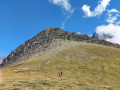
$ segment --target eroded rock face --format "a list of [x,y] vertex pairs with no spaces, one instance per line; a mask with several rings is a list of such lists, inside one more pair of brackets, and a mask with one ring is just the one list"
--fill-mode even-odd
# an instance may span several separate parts
[[[46,29],[41,32],[29,40],[28,40],[24,43],[18,47],[7,56],[3,61],[1,65],[1,67],[4,67],[14,65],[16,61],[17,62],[24,61],[30,59],[31,57],[35,57],[35,56],[33,55],[38,54],[39,56],[42,50],[43,52],[45,48],[49,46],[52,41],[56,39],[69,40],[71,40],[81,42],[91,43],[103,45],[110,46],[118,48],[120,48],[120,46],[116,44],[115,44],[102,40],[95,39],[86,35],[79,34],[75,33],[67,32],[69,31],[64,31],[59,28],[49,28],[47,29]],[[36,57],[36,58],[38,57],[36,56]]]

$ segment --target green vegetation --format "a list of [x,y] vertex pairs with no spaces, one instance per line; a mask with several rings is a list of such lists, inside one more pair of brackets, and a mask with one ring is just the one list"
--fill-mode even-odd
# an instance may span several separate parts
[[[48,58],[44,57],[34,60],[25,61],[25,62],[18,65],[15,65],[8,68],[2,70],[2,78],[3,78],[1,86],[2,90],[34,90],[120,90],[120,49],[104,46],[95,45],[82,43],[76,44],[72,46],[65,49],[60,49],[62,50],[53,55],[50,55]],[[59,77],[59,72],[63,71],[63,76]]]

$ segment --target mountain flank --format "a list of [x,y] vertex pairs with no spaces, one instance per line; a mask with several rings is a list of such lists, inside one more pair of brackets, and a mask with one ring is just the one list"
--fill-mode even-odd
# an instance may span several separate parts
[[[120,90],[120,50],[119,48],[115,48],[102,45],[92,44],[90,43],[80,42],[69,40],[64,40],[66,41],[60,40],[56,40],[50,44],[46,51],[45,50],[41,53],[45,55],[40,56],[36,59],[27,60],[18,64],[15,64],[6,68],[2,69],[2,84],[0,89],[3,90]],[[59,76],[59,72],[63,72],[63,76]]]
[[[66,31],[62,30],[59,28],[48,28],[44,30],[32,38],[33,39],[28,40],[24,43],[18,47],[13,51],[5,58],[0,66],[1,67],[3,68],[6,67],[17,64],[17,63],[24,62],[26,60],[38,58],[38,57],[43,55],[51,49],[56,48],[56,47],[61,45],[62,43],[60,42],[59,44],[59,41],[66,41],[66,40],[70,41],[74,41],[88,43],[102,45],[109,46],[117,48],[120,48],[120,45],[111,43],[103,40],[95,39],[86,35],[79,34]],[[54,46],[53,43],[56,43]]]

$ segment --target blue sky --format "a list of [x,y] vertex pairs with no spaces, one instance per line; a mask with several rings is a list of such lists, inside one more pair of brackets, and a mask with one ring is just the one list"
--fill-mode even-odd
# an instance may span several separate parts
[[[119,6],[120,0],[0,0],[0,56],[7,56],[9,53],[27,40],[31,38],[43,30],[47,28],[54,28],[59,27],[63,29],[64,30],[72,32],[79,32],[83,34],[85,34],[92,35],[96,30],[96,28],[102,25],[109,25],[113,23],[118,23],[119,21],[119,16],[120,4]],[[113,11],[117,10],[117,11],[112,13],[116,14],[110,18],[109,17],[110,20],[106,21],[106,20],[112,12],[108,13],[108,10],[113,10]],[[103,8],[102,13],[98,10],[94,10],[98,7]],[[116,15],[117,20],[109,21]],[[104,3],[103,1],[106,1],[106,4],[102,6]],[[83,7],[84,5],[84,9]],[[118,17],[117,15],[118,13]]]

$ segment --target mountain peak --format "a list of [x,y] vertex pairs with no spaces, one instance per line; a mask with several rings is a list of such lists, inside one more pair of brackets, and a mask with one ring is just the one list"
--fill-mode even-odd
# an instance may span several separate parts
[[[56,41],[56,40],[59,41],[63,41],[67,40],[72,41],[83,42],[96,44],[110,46],[117,48],[120,48],[120,46],[116,44],[115,44],[102,40],[95,39],[86,35],[79,34],[66,31],[62,30],[59,28],[48,28],[42,31],[38,34],[29,40],[28,40],[24,43],[18,47],[7,56],[3,61],[1,65],[3,67],[10,66],[16,64],[16,62],[18,63],[32,58],[33,59],[38,57],[43,54],[43,52],[47,51],[48,50],[50,49],[48,48],[51,44],[52,43]],[[56,46],[51,47],[53,48]]]
[[62,29],[58,28],[48,28],[42,31],[48,32],[53,31],[64,31]]
[[65,31],[59,28],[48,28],[42,31],[43,35],[44,33],[46,34],[55,33],[53,34],[57,33],[61,33],[65,32]]

